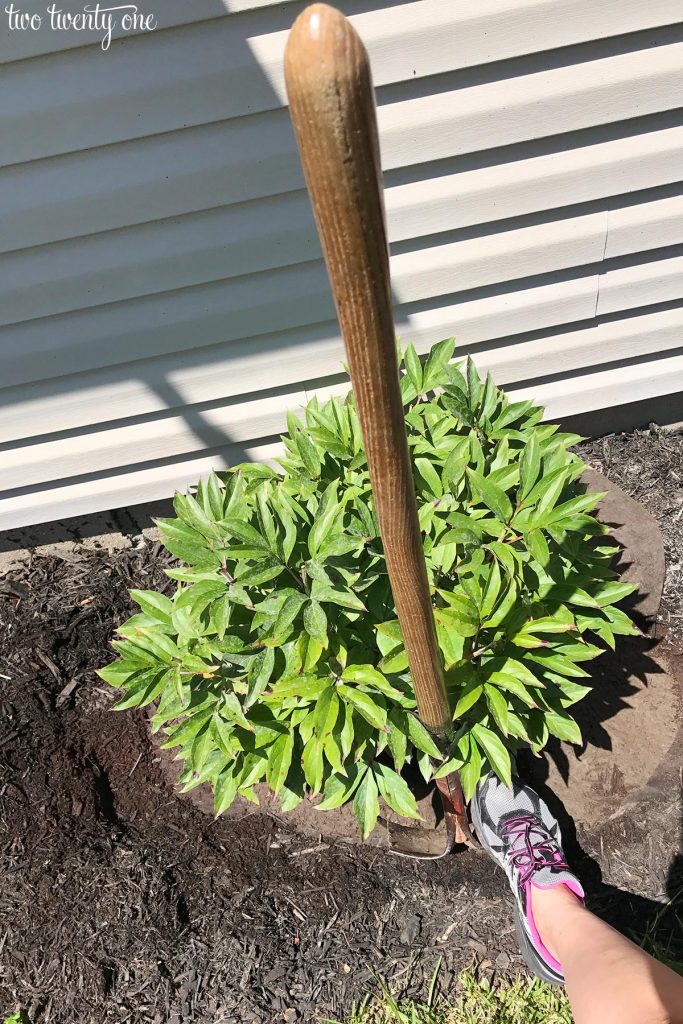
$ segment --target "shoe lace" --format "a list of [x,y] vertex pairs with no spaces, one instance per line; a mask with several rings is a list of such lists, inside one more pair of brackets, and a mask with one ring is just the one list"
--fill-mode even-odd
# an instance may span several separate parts
[[520,883],[524,884],[538,871],[547,866],[558,870],[569,869],[560,848],[540,819],[533,814],[525,813],[510,817],[504,823],[501,830],[502,836],[509,842],[506,854],[509,861],[520,874]]

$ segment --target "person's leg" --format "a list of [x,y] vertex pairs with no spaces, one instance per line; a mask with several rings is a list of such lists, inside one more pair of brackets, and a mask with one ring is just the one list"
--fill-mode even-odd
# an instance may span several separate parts
[[683,979],[646,953],[589,911],[563,884],[549,889],[533,887],[531,897],[534,919],[544,945],[562,966],[566,987],[576,1024],[683,1024]]
[[565,983],[576,1024],[683,1024],[683,979],[651,957],[583,907],[583,889],[566,862],[562,849],[559,825],[539,795],[515,778],[511,790],[491,774],[477,789],[471,804],[473,824],[484,849],[505,870],[515,901],[515,924],[522,954],[532,971],[550,983]]

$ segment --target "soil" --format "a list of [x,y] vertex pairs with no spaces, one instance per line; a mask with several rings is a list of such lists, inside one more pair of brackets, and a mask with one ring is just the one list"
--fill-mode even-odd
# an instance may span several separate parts
[[[261,815],[240,821],[211,820],[171,792],[149,740],[143,713],[111,713],[112,693],[93,672],[109,658],[107,643],[113,628],[130,614],[128,587],[164,587],[166,556],[157,544],[132,537],[130,547],[114,553],[76,548],[54,556],[34,556],[0,582],[0,1014],[23,1007],[33,1024],[82,1024],[133,1021],[143,1024],[215,1024],[306,1020],[343,1016],[373,983],[373,973],[390,978],[408,994],[422,993],[438,961],[444,990],[461,968],[476,959],[483,971],[515,971],[520,967],[505,880],[483,855],[469,850],[433,864],[411,861],[368,848],[338,845],[295,833]],[[668,943],[677,928],[676,912],[663,902],[679,888],[677,766],[673,757],[644,805],[587,829],[563,817],[569,852],[590,890],[593,907],[621,928]],[[672,660],[683,650],[683,437],[654,431],[603,439],[585,447],[588,460],[648,506],[662,525],[668,558],[661,640]]]

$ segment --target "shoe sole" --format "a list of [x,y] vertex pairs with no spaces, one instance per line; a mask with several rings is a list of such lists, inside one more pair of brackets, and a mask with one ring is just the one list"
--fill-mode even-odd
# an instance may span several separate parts
[[[564,984],[564,977],[556,974],[540,957],[527,934],[522,918],[518,902],[513,893],[514,905],[514,922],[516,937],[521,954],[528,968],[533,974],[549,984],[560,985]],[[470,804],[470,813],[477,837],[483,848],[498,865],[498,859],[489,846],[486,840],[479,810],[479,805],[476,795]]]
[[556,974],[548,967],[538,954],[527,933],[523,923],[519,906],[516,899],[514,905],[514,922],[516,935],[521,954],[528,968],[538,977],[547,983],[555,985],[564,985],[564,977]]

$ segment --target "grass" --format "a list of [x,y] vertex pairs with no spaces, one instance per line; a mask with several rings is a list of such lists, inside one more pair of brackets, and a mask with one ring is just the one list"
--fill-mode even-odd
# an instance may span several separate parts
[[[681,936],[683,936],[683,886],[674,893],[668,902],[662,906],[655,918],[649,924],[647,931],[640,944],[645,951],[683,977],[683,961],[677,957],[681,950]],[[665,933],[663,925],[665,916],[667,923],[667,933]]]
[[423,1003],[397,998],[384,984],[377,995],[366,998],[343,1024],[572,1024],[573,1018],[563,989],[548,985],[539,980],[520,976],[511,981],[501,979],[491,984],[485,978],[478,978],[475,970],[466,970],[460,976],[457,991],[451,994],[448,1002],[435,995],[438,970],[434,976],[427,1001]]
[[[520,975],[511,980],[500,978],[491,983],[485,978],[480,978],[474,968],[463,971],[458,980],[457,991],[449,993],[449,1000],[437,995],[439,967],[436,967],[425,1003],[396,996],[385,983],[381,983],[377,994],[366,997],[344,1022],[326,1020],[324,1024],[574,1024],[569,1003],[563,988],[549,985],[537,979]],[[660,927],[663,914],[674,909],[676,925],[683,929],[683,921],[677,909],[683,893],[681,889],[661,911],[650,925],[641,945],[650,954],[683,976],[683,962],[672,957],[674,937],[683,933],[677,926],[669,936],[662,936]],[[29,1024],[27,1019],[21,1011],[5,1019],[2,1024]]]
[[[448,999],[436,994],[439,970],[438,965],[431,982],[426,1003],[399,997],[384,983],[380,982],[378,993],[366,997],[344,1022],[328,1020],[327,1024],[573,1024],[573,1018],[564,989],[524,975],[512,979],[498,978],[492,983],[478,976],[475,968],[463,971],[459,977],[456,992],[448,992]],[[683,961],[680,956],[683,927],[683,888],[680,888],[649,923],[646,934],[640,937],[640,944],[645,951],[683,977]],[[638,935],[631,936],[638,943]]]

